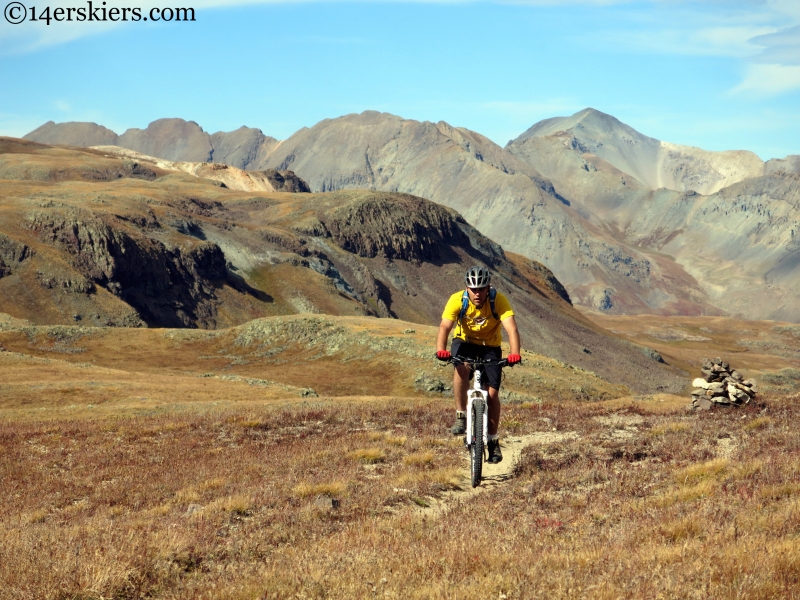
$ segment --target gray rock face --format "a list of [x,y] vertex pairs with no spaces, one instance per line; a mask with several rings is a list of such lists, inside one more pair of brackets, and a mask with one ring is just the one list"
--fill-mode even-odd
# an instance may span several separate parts
[[209,135],[198,125],[194,122],[171,118],[154,121],[145,129],[129,129],[119,137],[117,145],[149,155],[174,161],[203,162],[210,162],[212,155],[212,147]]
[[[661,255],[649,255],[617,241],[608,231],[585,220],[534,167],[509,153],[479,134],[443,123],[420,122],[371,111],[323,121],[309,129],[303,129],[281,143],[268,158],[268,165],[281,169],[291,168],[316,191],[365,188],[414,194],[455,209],[482,232],[510,250],[544,263],[569,290],[569,296],[578,303],[590,305],[602,289],[603,302],[595,308],[651,313],[654,307],[691,305],[696,313],[702,311],[704,294],[695,283]],[[685,285],[676,291],[675,280]]]
[[119,136],[115,132],[94,123],[80,122],[56,123],[49,121],[23,137],[28,140],[46,144],[59,144],[86,147],[96,145],[117,145]]
[[263,170],[266,158],[270,152],[279,142],[274,138],[264,135],[259,129],[243,127],[231,132],[218,132],[210,135],[210,142],[213,149],[212,158],[213,162],[226,164],[248,170]]
[[[568,119],[551,119],[536,125],[506,148],[552,180],[559,193],[568,199],[575,210],[594,224],[617,232],[616,238],[636,248],[646,248],[675,258],[673,275],[681,278],[668,291],[674,295],[684,291],[677,305],[683,312],[710,312],[709,305],[726,312],[750,318],[800,320],[800,308],[794,300],[800,290],[800,257],[797,253],[798,182],[795,157],[771,161],[763,168],[768,175],[762,175],[749,156],[733,153],[701,153],[694,156],[718,163],[731,159],[724,170],[726,176],[698,178],[699,161],[692,162],[683,172],[682,184],[669,189],[649,189],[654,183],[653,159],[666,166],[663,151],[665,147],[676,156],[686,148],[660,142],[662,151],[656,151],[657,141],[644,137],[605,114],[585,110]],[[570,290],[579,303],[602,310],[615,296],[581,296]],[[623,138],[633,140],[630,147],[640,147],[648,161],[633,161],[629,153],[615,150]],[[691,181],[702,181],[696,188],[713,191],[722,180],[730,185],[706,194],[677,190],[693,185]],[[652,306],[658,307],[658,299],[652,298]],[[631,312],[630,307],[622,307],[623,312]]]
[[[27,226],[42,240],[66,251],[71,255],[79,272],[92,282],[101,285],[136,309],[144,321],[152,325],[175,327],[192,327],[198,322],[207,326],[212,322],[215,306],[214,283],[227,277],[224,254],[215,243],[202,243],[193,248],[169,248],[152,237],[134,234],[117,223],[100,218],[87,211],[54,211],[31,213]],[[149,227],[160,228],[159,223],[154,218]]]
[[790,155],[782,159],[771,159],[765,163],[765,175],[793,173],[800,173],[800,155]]
[[264,170],[267,155],[279,143],[276,139],[265,135],[258,129],[243,127],[232,132],[219,132],[209,135],[197,123],[176,118],[155,120],[145,129],[129,129],[121,135],[94,123],[74,122],[57,124],[51,121],[24,136],[28,140],[46,144],[59,144],[85,147],[110,145],[123,147],[151,156],[173,161],[194,162],[216,162],[250,170]]
[[412,196],[397,196],[390,198],[375,195],[342,207],[332,212],[325,225],[337,245],[348,251],[367,258],[382,257],[388,259],[399,259],[409,261],[436,260],[440,258],[440,247],[447,245],[469,246],[469,239],[456,224],[456,217],[443,207]]
[[14,272],[19,264],[32,256],[33,252],[28,246],[5,235],[0,232],[0,278],[8,275]]
[[518,155],[517,148],[530,138],[546,138],[554,136],[563,140],[572,151],[581,154],[591,154],[601,159],[646,187],[653,190],[663,188],[679,191],[694,191],[705,194],[716,192],[722,188],[747,178],[761,176],[764,171],[764,164],[753,152],[743,151],[711,152],[697,148],[664,142],[644,135],[614,117],[591,108],[587,108],[569,117],[558,117],[537,123],[505,147],[511,152]]
[[[418,195],[459,211],[467,221],[509,250],[541,262],[556,274],[574,303],[609,313],[712,314],[731,313],[749,318],[800,320],[800,304],[793,302],[800,290],[800,256],[797,252],[797,199],[800,156],[762,162],[752,152],[712,152],[665,142],[646,136],[611,116],[590,108],[569,117],[559,117],[539,122],[503,148],[477,133],[445,123],[419,122],[372,111],[324,121],[302,130],[280,143],[251,127],[208,135],[195,124],[177,119],[157,120],[145,130],[128,130],[116,143],[159,157],[224,162],[251,170],[293,170],[314,192],[361,188]],[[94,141],[101,127],[91,124],[47,124],[28,135],[33,140],[57,135],[60,142],[77,143],[66,134],[86,125],[84,139]],[[287,180],[285,191],[299,191]]]

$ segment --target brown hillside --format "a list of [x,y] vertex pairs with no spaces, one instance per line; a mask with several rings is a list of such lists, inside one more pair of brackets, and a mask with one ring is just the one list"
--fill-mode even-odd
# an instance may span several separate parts
[[[146,180],[119,175],[128,159],[103,156],[99,152],[59,149],[6,139],[0,165],[6,196],[2,209],[3,276],[0,280],[0,311],[39,324],[66,324],[225,328],[260,317],[300,313],[389,317],[425,324],[438,323],[445,298],[460,288],[465,267],[477,263],[491,267],[496,287],[508,295],[517,313],[526,349],[593,371],[636,390],[679,390],[686,382],[635,346],[591,325],[566,301],[564,289],[546,268],[523,257],[507,257],[502,248],[475,230],[455,211],[410,195],[356,190],[325,194],[251,193],[233,191],[182,173],[151,170]],[[106,175],[88,180],[86,172]]]

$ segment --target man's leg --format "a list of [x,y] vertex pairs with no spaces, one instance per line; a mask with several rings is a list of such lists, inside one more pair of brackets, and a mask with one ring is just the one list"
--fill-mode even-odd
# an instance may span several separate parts
[[499,424],[501,409],[499,398],[499,392],[496,388],[490,387],[488,389],[488,434],[493,436],[497,434]]
[[465,414],[467,403],[467,394],[469,386],[469,376],[470,372],[469,367],[462,365],[458,365],[454,370],[453,386],[456,412],[456,420],[454,424],[451,428],[452,435],[461,435],[465,433],[466,429],[466,419]]
[[457,365],[454,370],[453,386],[456,410],[462,412],[466,411],[467,401],[467,393],[470,386],[470,370],[468,366],[464,365]]
[[503,458],[497,434],[501,411],[499,397],[499,390],[493,387],[488,387],[488,414],[489,418],[488,429],[489,438],[488,447],[488,462],[494,464],[501,462]]

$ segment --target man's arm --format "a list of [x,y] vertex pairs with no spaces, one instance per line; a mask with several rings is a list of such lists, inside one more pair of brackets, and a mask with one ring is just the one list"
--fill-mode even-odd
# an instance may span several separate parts
[[437,351],[446,350],[448,338],[451,331],[454,326],[455,322],[447,319],[443,318],[440,324],[438,333],[437,338]]
[[[514,316],[510,316],[502,321],[501,322],[508,336],[510,348],[509,354],[520,354],[520,336]],[[440,330],[441,332],[441,325]]]

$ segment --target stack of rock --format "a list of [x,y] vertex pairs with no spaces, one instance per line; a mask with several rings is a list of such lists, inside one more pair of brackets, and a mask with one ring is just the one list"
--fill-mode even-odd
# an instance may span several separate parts
[[693,381],[694,390],[692,394],[692,402],[691,407],[698,410],[709,410],[714,404],[721,405],[741,405],[749,403],[751,399],[755,397],[757,390],[755,381],[751,379],[746,379],[737,371],[731,368],[729,363],[718,358],[711,360],[705,358],[701,371],[703,376]]

